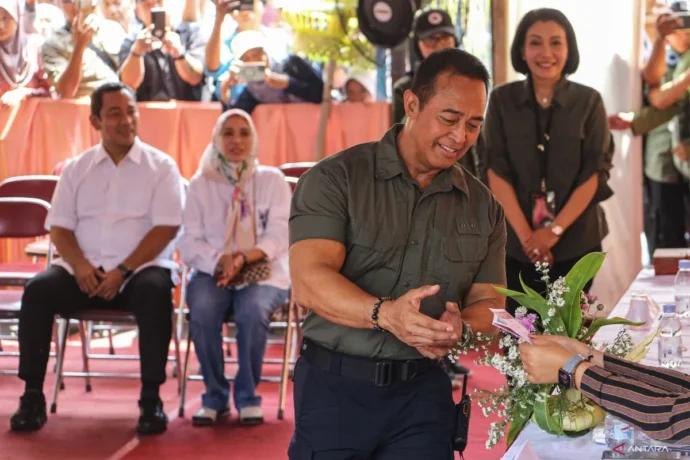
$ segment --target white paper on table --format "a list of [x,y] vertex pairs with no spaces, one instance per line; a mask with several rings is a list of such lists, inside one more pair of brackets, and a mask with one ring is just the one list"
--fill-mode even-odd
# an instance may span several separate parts
[[534,450],[529,440],[522,445],[522,447],[516,455],[514,460],[541,460]]
[[517,460],[517,456],[525,443],[529,442],[540,460],[588,460],[601,459],[603,452],[607,449],[606,445],[595,444],[592,439],[591,433],[577,438],[570,438],[566,436],[559,436],[550,434],[544,431],[533,422],[528,422],[528,424],[515,442],[502,457],[502,460]]
[[500,309],[490,309],[494,316],[492,323],[493,325],[507,333],[517,338],[524,340],[529,343],[533,343],[529,336],[529,331],[509,313],[507,311]]

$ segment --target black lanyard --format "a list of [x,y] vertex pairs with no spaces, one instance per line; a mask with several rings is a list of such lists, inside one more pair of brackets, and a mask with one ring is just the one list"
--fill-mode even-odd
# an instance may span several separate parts
[[548,156],[548,152],[551,136],[551,125],[553,117],[553,108],[548,108],[548,117],[545,126],[542,128],[541,115],[542,107],[538,104],[533,88],[532,90],[536,129],[536,146],[538,153],[540,156],[540,189],[542,193],[546,193],[547,189],[546,184],[547,178]]

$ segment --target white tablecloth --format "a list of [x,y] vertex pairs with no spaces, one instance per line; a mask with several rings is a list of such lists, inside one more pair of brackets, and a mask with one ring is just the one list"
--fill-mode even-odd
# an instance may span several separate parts
[[[607,446],[595,444],[591,434],[578,438],[573,438],[551,435],[544,432],[535,424],[530,422],[503,457],[502,460],[514,460],[524,444],[529,441],[540,460],[593,460],[600,459]],[[626,317],[629,307],[630,299],[633,293],[640,292],[648,294],[660,308],[665,303],[673,303],[674,299],[673,283],[674,276],[663,276],[655,277],[653,270],[645,269],[640,272],[628,290],[611,312],[610,317]],[[596,342],[612,342],[620,330],[620,326],[608,326],[601,329],[595,337]],[[656,339],[651,345],[647,356],[641,363],[654,366],[658,365],[658,349]],[[654,317],[649,331],[630,331],[636,344],[658,327],[658,317]],[[685,351],[683,359],[682,371],[690,373],[690,352]],[[690,348],[690,327],[684,327],[683,335],[685,348]]]

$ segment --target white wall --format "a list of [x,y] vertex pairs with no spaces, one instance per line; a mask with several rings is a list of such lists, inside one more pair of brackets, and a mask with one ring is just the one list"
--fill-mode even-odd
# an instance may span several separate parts
[[[577,37],[581,60],[578,72],[570,78],[575,81],[594,87],[602,94],[608,113],[633,110],[640,106],[640,75],[642,40],[643,0],[509,0],[509,36],[511,40],[519,19],[532,8],[549,7],[561,10],[572,23]],[[617,302],[641,267],[640,235],[642,231],[642,179],[641,139],[615,133],[616,153],[610,184],[615,192],[614,197],[604,203],[611,234],[604,240],[604,249],[608,254],[606,263],[596,280],[594,290],[609,308]],[[521,77],[514,73],[509,73],[510,81]]]

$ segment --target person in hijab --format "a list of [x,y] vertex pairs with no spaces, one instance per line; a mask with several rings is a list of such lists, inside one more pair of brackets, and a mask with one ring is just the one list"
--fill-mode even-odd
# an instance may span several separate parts
[[353,70],[349,75],[344,85],[345,98],[345,102],[360,103],[370,103],[375,101],[377,93],[376,88],[376,71]]
[[48,95],[50,86],[44,77],[39,61],[39,55],[40,37],[34,34],[35,6],[31,3],[24,9],[20,0],[0,0],[0,107],[11,107],[18,104],[27,97],[34,96]]
[[[260,379],[271,313],[286,302],[290,283],[287,263],[288,241],[288,225],[291,191],[281,171],[277,168],[259,165],[257,158],[257,133],[250,116],[241,110],[230,110],[220,116],[213,130],[212,141],[202,156],[198,170],[190,182],[184,214],[184,232],[178,247],[182,261],[194,271],[187,290],[187,302],[190,309],[192,338],[200,364],[206,391],[202,398],[202,406],[193,417],[193,424],[199,426],[214,424],[219,417],[229,415],[229,383],[224,376],[224,363],[221,330],[231,311],[237,328],[238,369],[233,390],[234,401],[242,424],[250,425],[263,423],[261,398],[255,391]],[[266,278],[254,283],[234,284],[235,277],[243,272],[244,267],[268,263],[270,271]]]

